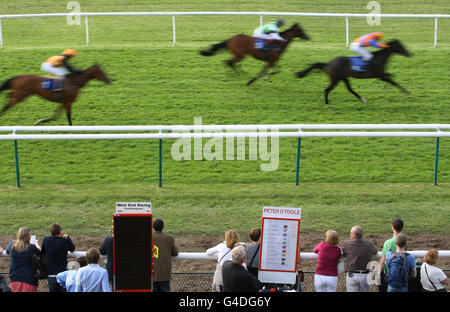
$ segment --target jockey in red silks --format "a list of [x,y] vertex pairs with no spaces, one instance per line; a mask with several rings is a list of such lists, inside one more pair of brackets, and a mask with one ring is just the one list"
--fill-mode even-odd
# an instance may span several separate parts
[[384,34],[381,32],[374,32],[372,33],[366,34],[356,39],[352,42],[350,46],[350,50],[359,54],[362,56],[362,60],[367,62],[371,60],[373,56],[372,53],[364,48],[369,46],[381,48],[386,48],[390,46],[377,42],[381,39],[384,38]]

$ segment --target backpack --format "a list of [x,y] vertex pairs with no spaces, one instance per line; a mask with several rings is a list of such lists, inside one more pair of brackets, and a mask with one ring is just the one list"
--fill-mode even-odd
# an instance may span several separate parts
[[387,276],[388,285],[392,287],[397,289],[406,287],[408,279],[408,273],[406,267],[406,258],[409,253],[398,253],[396,250],[392,255],[387,264],[388,271]]

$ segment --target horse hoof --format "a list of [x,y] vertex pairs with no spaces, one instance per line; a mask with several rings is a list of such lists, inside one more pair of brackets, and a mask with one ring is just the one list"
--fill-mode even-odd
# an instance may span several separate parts
[[362,97],[361,100],[362,102],[367,103],[368,102],[367,99],[366,99]]

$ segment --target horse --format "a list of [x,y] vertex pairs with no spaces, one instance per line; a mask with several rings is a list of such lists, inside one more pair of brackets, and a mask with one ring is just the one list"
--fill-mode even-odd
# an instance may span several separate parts
[[[221,49],[227,49],[235,56],[225,63],[235,71],[237,70],[234,65],[240,61],[248,54],[259,60],[266,62],[266,64],[258,75],[246,83],[247,86],[259,79],[266,76],[266,72],[273,67],[292,40],[297,37],[306,40],[310,39],[308,35],[301,28],[298,23],[297,23],[284,31],[279,33],[280,36],[286,40],[284,41],[276,41],[275,48],[270,51],[264,51],[255,49],[255,42],[257,38],[243,34],[236,35],[222,42],[212,45],[209,50],[204,51],[200,51],[200,54],[204,56],[211,56]],[[278,72],[273,72],[271,74],[275,74]]]
[[7,89],[12,89],[9,95],[10,99],[0,112],[0,115],[4,114],[7,110],[19,103],[29,96],[34,95],[38,95],[49,101],[60,103],[52,117],[39,119],[34,125],[48,122],[58,118],[63,108],[65,109],[69,125],[72,125],[71,115],[72,105],[76,99],[81,88],[84,87],[89,80],[96,79],[107,83],[111,82],[99,65],[94,65],[79,73],[72,73],[66,76],[64,86],[61,91],[54,91],[43,89],[42,84],[46,78],[41,76],[31,74],[27,74],[14,77],[7,80],[0,86],[0,92]]
[[350,57],[339,57],[335,58],[328,63],[315,63],[305,70],[297,72],[297,78],[304,78],[312,69],[320,69],[325,70],[330,78],[330,84],[325,90],[325,103],[329,105],[328,95],[336,86],[341,80],[343,80],[348,90],[360,100],[363,102],[367,102],[367,100],[361,96],[352,89],[348,79],[350,77],[362,79],[373,78],[378,78],[381,80],[391,84],[400,89],[404,93],[409,94],[409,92],[391,79],[392,74],[386,73],[385,69],[387,62],[392,54],[396,53],[408,57],[412,56],[406,49],[399,40],[393,40],[388,43],[388,47],[379,50],[373,53],[373,57],[370,62],[369,69],[365,72],[356,72],[351,69],[351,62]]

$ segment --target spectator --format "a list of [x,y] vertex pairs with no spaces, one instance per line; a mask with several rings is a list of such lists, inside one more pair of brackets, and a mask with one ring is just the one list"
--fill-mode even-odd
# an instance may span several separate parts
[[231,254],[231,260],[226,260],[223,264],[222,272],[223,284],[223,292],[258,292],[258,280],[245,268],[244,264],[246,260],[246,251],[244,246],[237,246],[232,249]]
[[[11,290],[8,285],[6,281],[6,280],[2,274],[0,274],[0,292],[11,292]],[[1,255],[4,251],[4,249],[0,247],[0,253]]]
[[408,276],[415,278],[417,274],[416,267],[415,258],[411,255],[406,252],[407,237],[404,233],[399,233],[396,238],[396,251],[392,252],[390,251],[386,254],[387,280],[388,285],[387,292],[408,292]]
[[363,230],[361,226],[353,226],[350,232],[350,240],[345,241],[343,247],[343,253],[346,260],[346,269],[347,273],[346,280],[346,284],[347,292],[369,292],[369,285],[367,281],[367,276],[369,272],[367,265],[371,260],[373,256],[377,255],[378,250],[372,242],[362,239],[363,235]]
[[40,256],[41,248],[36,238],[33,245],[31,242],[31,230],[27,227],[20,227],[17,233],[15,242],[11,241],[6,248],[6,252],[10,255],[10,287],[12,292],[38,292],[38,280],[35,274],[33,266],[33,257]]
[[162,232],[164,227],[164,223],[162,219],[157,219],[153,222],[154,234],[153,238],[154,250],[153,254],[154,256],[154,261],[153,292],[170,292],[170,280],[172,268],[172,257],[173,257],[178,255],[178,249],[176,245],[173,237]]
[[96,248],[90,248],[86,253],[86,260],[88,265],[77,270],[75,285],[76,283],[75,292],[111,292],[111,289],[109,285],[108,276],[107,270],[99,266],[98,262],[100,258],[100,251]]
[[206,255],[214,257],[217,257],[218,261],[215,272],[213,280],[212,287],[213,291],[221,292],[223,290],[222,273],[222,264],[227,260],[231,260],[231,251],[240,240],[237,232],[233,230],[228,230],[225,234],[225,241],[213,247],[206,250]]
[[445,273],[440,269],[435,266],[439,261],[439,255],[438,250],[434,249],[430,249],[426,254],[424,258],[424,262],[422,265],[420,270],[421,282],[424,292],[446,292],[446,285],[448,285],[448,279]]
[[403,221],[399,218],[393,218],[391,223],[391,227],[393,232],[393,237],[385,241],[383,246],[382,253],[380,260],[380,266],[379,270],[380,274],[380,281],[379,292],[387,292],[387,284],[386,277],[387,269],[383,266],[385,266],[386,256],[387,252],[391,251],[395,251],[397,247],[396,247],[395,243],[397,235],[402,232],[404,225]]
[[56,275],[56,279],[60,286],[64,288],[67,292],[75,292],[76,286],[76,277],[78,269],[87,265],[86,257],[78,257],[77,256],[76,261],[70,261],[67,266],[67,270],[59,273]]
[[315,247],[313,251],[314,253],[318,253],[318,257],[314,280],[314,285],[317,292],[335,292],[337,287],[338,279],[337,265],[340,257],[341,257],[341,249],[337,245],[339,241],[339,237],[337,232],[329,229],[326,233],[326,240],[322,242]]
[[114,262],[113,257],[114,256],[113,251],[113,236],[109,236],[104,239],[104,240],[99,250],[101,255],[105,255],[107,256],[106,263],[106,268],[108,272],[108,277],[110,285],[114,284],[113,283],[113,270],[114,270],[113,266]]
[[252,241],[252,243],[248,244],[247,247],[247,255],[246,259],[247,259],[246,265],[248,270],[251,274],[257,278],[258,278],[259,257],[260,245],[261,228],[257,227],[255,228],[254,228],[249,232],[249,236]]
[[53,223],[50,228],[51,236],[48,236],[43,239],[41,254],[45,257],[48,276],[48,284],[50,292],[66,292],[65,288],[60,286],[56,279],[57,274],[66,270],[67,264],[67,254],[74,251],[75,247],[71,239],[67,234],[63,234],[62,228],[59,223]]

